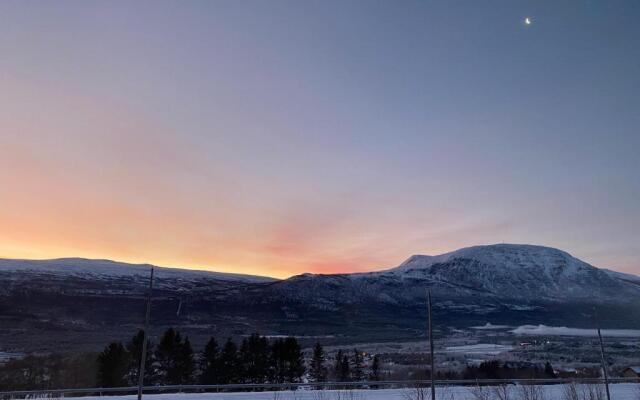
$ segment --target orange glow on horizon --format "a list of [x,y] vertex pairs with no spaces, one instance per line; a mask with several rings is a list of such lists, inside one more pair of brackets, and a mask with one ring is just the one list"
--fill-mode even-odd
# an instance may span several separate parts
[[[236,131],[232,124],[206,126],[204,139],[183,134],[184,123],[163,120],[104,92],[89,92],[53,81],[34,81],[17,73],[0,76],[3,93],[0,100],[0,256],[8,258],[53,258],[70,257],[103,258],[119,261],[283,278],[300,273],[342,273],[378,270],[395,267],[412,254],[438,254],[471,245],[504,241],[549,245],[570,251],[581,246],[589,256],[591,242],[571,243],[550,236],[553,229],[543,225],[531,230],[538,221],[553,221],[554,214],[525,221],[519,208],[506,217],[501,207],[489,207],[495,200],[466,195],[457,182],[446,190],[431,190],[446,186],[448,178],[437,176],[431,184],[420,179],[399,181],[395,172],[380,176],[375,161],[369,164],[351,156],[335,159],[337,171],[328,172],[324,155],[318,156],[310,149],[291,166],[285,165],[286,153],[297,145],[293,134],[293,146],[270,158],[261,159],[252,152],[261,145],[273,145],[269,137],[247,135],[244,140],[217,134]],[[616,253],[604,250],[594,259],[584,260],[594,264],[633,272],[635,258],[616,260]],[[229,116],[231,120],[244,122],[246,115]]]

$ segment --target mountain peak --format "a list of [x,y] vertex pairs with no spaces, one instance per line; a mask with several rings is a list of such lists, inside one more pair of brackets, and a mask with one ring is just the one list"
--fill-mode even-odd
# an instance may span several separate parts
[[428,268],[435,264],[445,263],[457,259],[464,259],[473,260],[479,263],[501,267],[536,266],[548,266],[552,265],[570,267],[592,266],[575,258],[568,253],[558,249],[544,246],[524,244],[514,244],[500,243],[502,244],[481,245],[463,248],[455,251],[435,256],[421,255],[413,255],[394,270],[407,270]]

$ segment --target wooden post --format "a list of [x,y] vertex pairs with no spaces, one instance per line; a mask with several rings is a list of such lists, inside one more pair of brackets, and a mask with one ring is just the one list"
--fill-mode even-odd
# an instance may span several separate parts
[[435,370],[434,347],[432,325],[432,307],[431,292],[429,289],[428,294],[428,328],[429,336],[430,354],[431,370],[430,374],[431,378],[431,400],[435,400]]
[[137,396],[138,400],[142,400],[142,393],[144,381],[145,365],[146,361],[147,343],[149,324],[151,306],[152,292],[153,288],[154,268],[151,266],[149,286],[148,292],[146,308],[145,321],[143,333],[142,353],[140,363],[138,383],[138,392]]
[[594,309],[594,317],[597,329],[599,341],[601,357],[601,363],[604,377],[607,399],[607,400],[611,400],[610,398],[610,394],[608,378],[608,373],[606,364],[606,360],[603,342],[601,331],[599,323],[597,316],[595,306]]

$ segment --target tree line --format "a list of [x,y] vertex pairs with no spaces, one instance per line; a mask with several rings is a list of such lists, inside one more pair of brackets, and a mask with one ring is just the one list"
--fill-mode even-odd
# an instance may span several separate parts
[[[310,382],[322,382],[331,379],[342,382],[380,379],[380,361],[377,355],[373,357],[372,362],[366,367],[364,361],[364,354],[356,349],[351,352],[337,351],[333,365],[329,365],[325,351],[319,342],[314,346],[307,369],[302,350],[296,338],[292,337],[269,339],[256,333],[245,338],[238,344],[229,338],[222,344],[212,337],[201,352],[195,353],[188,337],[170,327],[162,336],[157,345],[147,340],[146,364],[144,381],[146,385],[226,384],[248,383],[252,384],[302,382],[304,377]],[[144,332],[140,331],[127,343],[115,342],[109,343],[97,357],[97,384],[102,387],[132,386],[137,384],[139,375],[139,367],[142,355]]]
[[516,362],[502,362],[498,360],[491,360],[482,362],[478,365],[467,365],[459,378],[464,379],[552,379],[557,377],[553,367],[548,361],[543,365],[534,364],[525,362],[520,363]]
[[[162,336],[156,345],[147,339],[146,365],[144,381],[146,385],[222,384],[245,383],[272,383],[299,382],[305,371],[304,358],[299,343],[294,337],[280,338],[270,341],[265,337],[255,333],[243,339],[239,346],[229,338],[221,347],[214,337],[209,340],[202,352],[195,353],[188,337],[170,327]],[[136,385],[139,377],[139,367],[142,355],[144,332],[140,331],[126,344],[115,342],[109,343],[97,357],[98,365],[97,380],[100,387],[112,387]]]

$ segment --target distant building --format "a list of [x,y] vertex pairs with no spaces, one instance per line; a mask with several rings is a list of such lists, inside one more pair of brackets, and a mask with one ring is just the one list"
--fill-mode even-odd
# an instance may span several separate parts
[[623,370],[622,375],[626,378],[636,378],[636,379],[640,378],[640,366],[632,366]]

